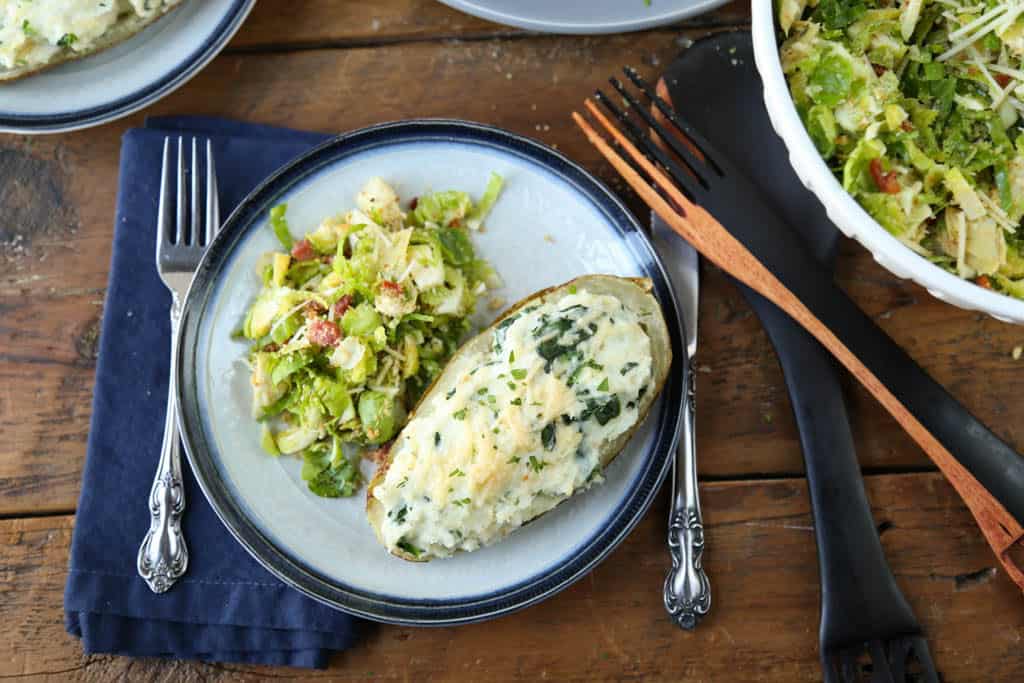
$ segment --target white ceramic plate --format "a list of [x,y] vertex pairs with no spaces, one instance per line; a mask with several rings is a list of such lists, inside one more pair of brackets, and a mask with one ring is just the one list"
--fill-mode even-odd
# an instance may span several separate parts
[[642,0],[594,0],[570,2],[545,0],[441,0],[444,4],[478,17],[499,23],[542,32],[574,34],[597,34],[636,31],[673,23],[724,5],[728,0],[651,0],[649,5]]
[[71,62],[15,82],[0,84],[0,132],[31,133],[57,133],[99,125],[132,113],[157,101],[185,83],[220,52],[237,30],[255,3],[255,0],[185,0],[183,5],[124,43],[87,58]]
[[1024,302],[975,285],[959,278],[915,253],[890,234],[865,211],[843,188],[821,157],[806,131],[793,103],[780,61],[772,0],[752,0],[752,36],[756,66],[763,80],[765,105],[773,126],[787,147],[792,165],[798,177],[822,202],[829,217],[844,234],[855,239],[868,249],[879,263],[895,275],[915,281],[939,299],[966,309],[985,312],[1003,321],[1024,324]]
[[[679,413],[683,353],[673,295],[655,253],[637,223],[613,195],[584,170],[540,144],[490,127],[451,121],[418,121],[379,126],[336,138],[290,164],[250,195],[234,212],[204,258],[185,304],[178,375],[182,433],[192,466],[207,497],[230,530],[255,557],[280,578],[325,603],[376,620],[409,623],[457,623],[497,616],[544,598],[579,578],[619,543],[646,510],[670,463]],[[260,286],[254,267],[259,255],[277,245],[265,218],[270,207],[287,200],[290,226],[298,234],[314,228],[322,218],[351,207],[356,193],[371,175],[386,178],[406,200],[432,189],[463,189],[479,197],[491,171],[501,173],[507,184],[482,233],[473,237],[479,252],[494,265],[506,283],[500,294],[510,302],[587,272],[651,277],[672,331],[676,366],[660,400],[637,435],[606,472],[606,481],[490,548],[426,564],[406,562],[388,554],[378,542],[364,515],[364,492],[351,499],[322,499],[311,494],[301,480],[299,459],[269,457],[259,447],[259,427],[251,418],[247,345],[230,338]],[[494,313],[485,311],[478,322],[487,323]]]

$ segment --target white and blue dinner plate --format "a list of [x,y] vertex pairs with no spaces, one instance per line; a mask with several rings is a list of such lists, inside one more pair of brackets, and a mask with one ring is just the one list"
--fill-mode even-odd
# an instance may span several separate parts
[[[636,220],[609,190],[584,169],[542,144],[492,127],[459,121],[423,120],[379,125],[335,138],[287,165],[250,194],[229,218],[202,261],[184,306],[178,361],[180,423],[189,460],[207,498],[238,541],[273,574],[311,597],[342,610],[379,621],[415,624],[455,624],[491,618],[540,601],[582,577],[620,543],[647,510],[668,469],[677,436],[684,352],[673,294],[659,260]],[[386,178],[406,201],[429,190],[462,189],[479,198],[492,171],[504,176],[505,188],[487,221],[487,230],[473,236],[479,253],[493,264],[506,284],[498,293],[510,303],[538,290],[589,272],[651,277],[672,333],[675,366],[662,396],[635,437],[606,471],[606,482],[576,497],[492,547],[428,563],[410,563],[392,556],[379,544],[365,517],[365,491],[349,499],[321,499],[310,493],[301,478],[299,458],[268,456],[259,446],[260,427],[252,418],[246,343],[231,338],[261,283],[254,266],[261,254],[277,246],[266,217],[271,206],[287,201],[289,224],[296,235],[313,229],[322,218],[354,206],[354,196],[371,175]],[[496,314],[482,304],[478,323],[485,324]]]
[[0,132],[31,134],[65,132],[107,123],[150,105],[184,84],[219,53],[238,29],[254,5],[256,0],[185,0],[182,5],[129,40],[89,57],[67,63],[17,81],[0,84]]
[[613,0],[561,1],[543,0],[439,0],[453,8],[484,19],[529,30],[553,33],[574,34],[596,34],[617,33],[643,30],[674,23],[721,6],[729,0]]

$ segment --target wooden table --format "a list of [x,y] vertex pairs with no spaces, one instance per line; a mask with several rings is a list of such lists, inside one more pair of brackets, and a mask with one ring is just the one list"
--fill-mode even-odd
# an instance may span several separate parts
[[[765,334],[739,294],[717,270],[704,266],[700,323],[699,396],[700,466],[707,527],[707,561],[714,588],[714,612],[696,632],[684,633],[668,622],[660,600],[665,570],[666,491],[627,541],[587,578],[543,604],[494,622],[445,630],[373,626],[364,645],[335,657],[326,673],[84,655],[62,626],[62,593],[90,414],[91,391],[109,262],[121,134],[150,114],[209,114],[322,131],[342,131],[385,120],[419,116],[461,117],[503,126],[550,143],[624,190],[569,121],[568,113],[623,63],[638,65],[648,76],[670,61],[688,38],[746,25],[748,8],[738,3],[678,26],[629,35],[566,37],[532,34],[473,19],[428,0],[357,2],[263,0],[227,50],[186,86],[142,114],[86,132],[40,138],[0,137],[0,624],[0,678],[196,680],[273,677],[338,679],[623,680],[819,681],[817,566],[798,439],[779,368]],[[858,386],[849,386],[849,402],[869,495],[892,569],[930,637],[933,656],[946,681],[1024,681],[1024,598],[1002,574],[963,505],[916,447]],[[1024,330],[946,305],[879,268],[862,248],[845,244],[838,277],[843,287],[934,376],[1010,443],[1024,444],[1024,403],[1018,393],[1022,362],[1010,357]]]

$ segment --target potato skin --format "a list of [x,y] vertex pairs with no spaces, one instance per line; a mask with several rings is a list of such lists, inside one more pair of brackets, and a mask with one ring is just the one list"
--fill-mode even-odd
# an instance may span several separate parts
[[38,74],[65,63],[91,56],[113,47],[131,38],[152,24],[179,7],[184,2],[178,2],[173,5],[162,7],[160,11],[149,17],[132,16],[125,19],[120,19],[95,45],[84,51],[80,52],[66,50],[47,63],[31,67],[24,67],[5,70],[0,68],[0,87],[7,83],[11,83]]
[[[494,331],[498,324],[531,303],[560,297],[568,293],[571,287],[597,294],[609,294],[618,298],[635,311],[647,313],[645,329],[651,341],[653,390],[646,393],[638,406],[638,418],[632,427],[613,441],[602,447],[601,466],[606,467],[621,452],[637,428],[644,422],[651,407],[664,386],[672,361],[671,339],[660,305],[651,293],[653,286],[648,278],[630,278],[608,275],[586,275],[562,284],[539,291],[519,301],[505,311],[487,328],[464,344],[449,361],[445,369],[425,392],[409,416],[410,421],[445,381],[447,369],[459,355],[490,346]],[[386,514],[381,504],[372,496],[376,486],[382,483],[393,458],[391,452],[376,471],[367,488],[367,518],[379,540],[383,543],[380,529]],[[410,562],[426,562],[433,558],[425,556],[416,557],[397,548],[392,554]]]

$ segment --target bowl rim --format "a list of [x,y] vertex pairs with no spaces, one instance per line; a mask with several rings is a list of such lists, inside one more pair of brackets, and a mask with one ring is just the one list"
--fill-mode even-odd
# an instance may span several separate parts
[[756,68],[762,77],[764,102],[773,127],[786,146],[792,167],[805,186],[822,202],[829,217],[844,234],[856,240],[870,252],[878,263],[899,277],[911,280],[924,287],[937,298],[965,309],[984,312],[1002,321],[1024,325],[1024,302],[994,291],[987,290],[944,270],[910,249],[887,231],[844,189],[815,148],[796,110],[781,66],[772,0],[752,0],[752,19],[751,30]]
[[[481,621],[517,611],[554,595],[586,575],[618,546],[647,513],[669,470],[679,435],[680,403],[687,370],[686,353],[679,310],[669,278],[658,255],[637,220],[621,200],[591,172],[541,142],[493,126],[453,119],[412,119],[374,125],[333,137],[282,166],[247,195],[231,214],[204,255],[183,304],[181,322],[176,343],[178,423],[188,462],[204,495],[222,523],[251,556],[285,584],[330,607],[379,622],[412,625],[451,625]],[[599,209],[634,253],[638,263],[652,280],[669,328],[674,358],[658,414],[653,411],[647,418],[656,421],[655,437],[630,491],[608,511],[604,527],[572,549],[548,571],[485,595],[456,599],[397,599],[333,580],[279,546],[248,516],[218,467],[208,441],[197,390],[196,345],[204,313],[217,288],[218,274],[228,255],[283,193],[323,168],[375,147],[425,139],[448,142],[473,142],[532,160],[565,181]]]

